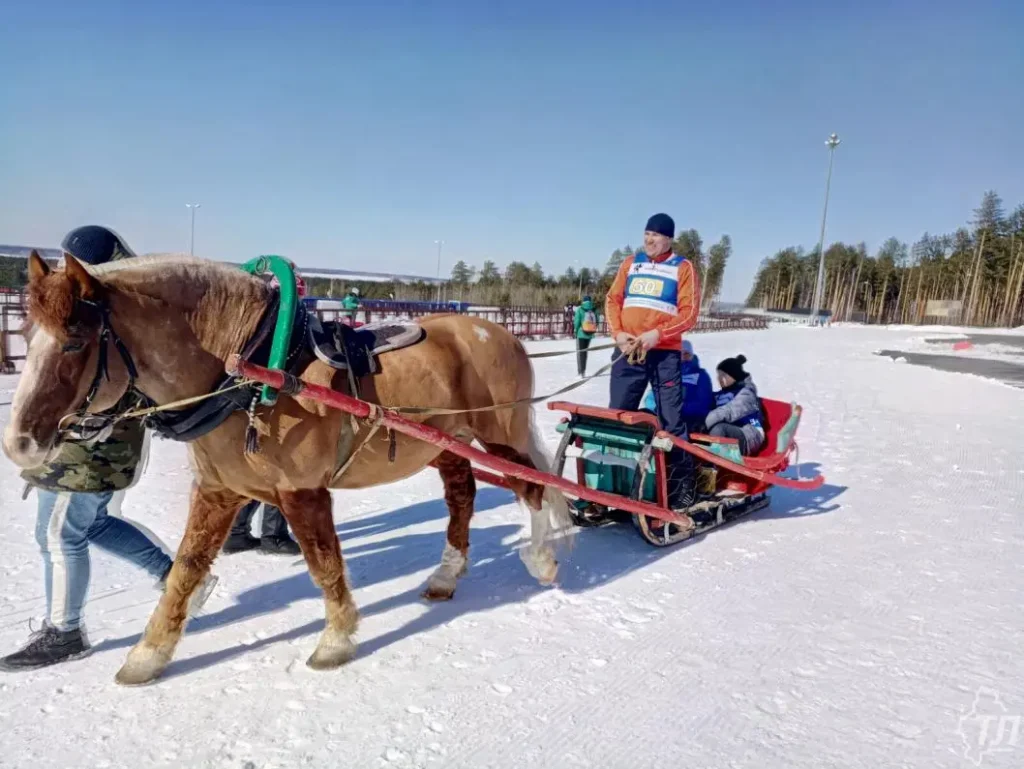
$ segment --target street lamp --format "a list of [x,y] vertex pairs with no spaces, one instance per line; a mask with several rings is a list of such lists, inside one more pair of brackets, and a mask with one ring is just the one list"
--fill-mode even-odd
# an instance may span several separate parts
[[705,261],[700,287],[700,300],[701,307],[698,308],[699,314],[703,312],[703,310],[707,305],[707,278],[710,261],[710,254],[703,260]]
[[194,256],[194,242],[195,220],[195,211],[202,206],[198,203],[188,203],[185,207],[191,209],[191,224],[190,247],[190,256]]
[[441,297],[440,266],[441,266],[441,253],[444,242],[443,240],[436,240],[434,241],[437,246],[437,269],[436,273],[437,283],[437,297],[436,302],[440,305]]
[[834,150],[840,143],[839,137],[833,132],[825,143],[829,150],[829,163],[824,206],[819,243],[819,261],[817,278],[815,286],[812,310],[810,321],[812,325],[815,323],[819,312],[823,287],[824,265],[824,240],[829,194],[833,163]]
[[581,261],[578,259],[573,261],[573,264],[579,267],[578,275],[579,277],[579,294],[578,298],[580,301],[582,300],[584,269],[582,266]]

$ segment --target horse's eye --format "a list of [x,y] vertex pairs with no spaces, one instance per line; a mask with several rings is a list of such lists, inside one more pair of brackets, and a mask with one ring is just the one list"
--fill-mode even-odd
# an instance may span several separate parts
[[85,346],[84,342],[80,341],[69,341],[63,346],[62,351],[65,353],[73,353],[80,352]]

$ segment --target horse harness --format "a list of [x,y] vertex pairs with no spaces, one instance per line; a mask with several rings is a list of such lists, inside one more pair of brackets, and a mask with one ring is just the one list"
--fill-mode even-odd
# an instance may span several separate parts
[[[72,426],[59,429],[62,434],[88,443],[105,439],[116,423],[135,410],[148,411],[142,423],[162,437],[183,442],[193,441],[213,431],[236,411],[246,410],[250,411],[250,429],[253,425],[258,383],[235,386],[235,378],[227,375],[207,396],[202,396],[198,403],[188,408],[172,410],[159,408],[155,401],[137,386],[138,369],[129,350],[112,327],[109,307],[104,301],[80,300],[95,309],[100,317],[99,355],[96,370],[85,400],[79,410],[64,418],[73,417],[77,420]],[[111,409],[93,414],[88,412],[104,380],[110,381],[108,363],[108,343],[112,343],[124,363],[129,379],[125,393]],[[242,358],[252,361],[265,361],[269,358],[280,301],[279,293],[275,292],[255,334],[243,348]],[[300,303],[296,307],[286,365],[290,372],[303,351],[310,318],[304,307]],[[125,400],[133,404],[127,412],[117,409]]]

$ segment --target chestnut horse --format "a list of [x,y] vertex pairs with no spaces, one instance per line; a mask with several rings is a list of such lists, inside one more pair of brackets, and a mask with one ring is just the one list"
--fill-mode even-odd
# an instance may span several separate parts
[[[115,680],[123,684],[144,684],[159,676],[170,660],[183,631],[189,598],[212,564],[242,503],[251,497],[279,507],[295,533],[314,582],[323,590],[327,625],[306,664],[315,669],[335,668],[354,657],[358,612],[350,592],[332,514],[331,489],[358,489],[402,480],[431,464],[441,472],[450,519],[440,565],[427,581],[426,598],[450,598],[466,568],[475,489],[470,463],[433,445],[381,430],[367,438],[370,427],[310,399],[282,397],[275,406],[257,408],[260,453],[244,452],[248,419],[244,409],[188,444],[194,476],[188,523],[165,590],[139,642],[129,653]],[[29,260],[27,356],[3,439],[4,452],[21,468],[42,465],[57,450],[65,415],[109,411],[129,392],[162,406],[211,392],[224,379],[226,360],[246,347],[275,298],[266,281],[226,265],[177,255],[141,257],[92,268],[68,256],[63,270],[53,271],[33,252]],[[424,340],[381,356],[379,371],[358,383],[363,399],[380,404],[466,410],[529,399],[533,393],[533,369],[521,343],[502,326],[468,316],[448,315],[423,319]],[[532,407],[522,404],[512,408],[432,416],[424,421],[466,442],[477,441],[489,452],[530,467],[550,469],[532,422]],[[529,572],[544,585],[554,581],[558,567],[551,541],[557,527],[571,527],[566,498],[555,489],[508,478],[509,485],[531,516],[531,543],[520,552]],[[302,381],[347,390],[347,373],[329,367],[303,348],[291,368]]]

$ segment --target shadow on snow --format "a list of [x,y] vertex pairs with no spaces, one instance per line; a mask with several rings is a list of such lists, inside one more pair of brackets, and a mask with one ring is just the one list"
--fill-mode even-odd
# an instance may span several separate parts
[[[359,656],[364,658],[394,643],[445,624],[462,615],[522,602],[545,590],[527,572],[517,553],[522,542],[509,539],[524,530],[518,525],[479,526],[472,530],[471,564],[451,601],[425,604],[420,595],[423,585],[358,607],[363,619],[412,604],[428,605],[429,609],[400,627],[360,641]],[[359,542],[364,538],[397,533],[414,526],[448,517],[445,501],[438,499],[337,524],[353,591],[437,567],[445,541],[445,531],[410,532],[379,541]],[[584,592],[613,581],[670,555],[700,544],[707,534],[668,548],[653,548],[642,540],[629,524],[578,531],[573,549],[560,549],[559,589],[568,593]],[[301,601],[323,599],[306,570],[241,592],[235,604],[192,620],[185,632],[191,635],[277,612]],[[776,488],[770,491],[772,505],[722,528],[828,513],[841,507],[834,501],[846,488],[827,484],[812,493]],[[273,645],[312,635],[322,630],[325,622],[321,618],[265,638],[171,662],[162,681],[191,673]],[[476,515],[513,502],[515,498],[506,490],[483,486],[477,493]],[[139,640],[139,634],[97,643],[96,652],[129,647]],[[818,469],[816,464],[806,463],[789,470],[810,476]]]

